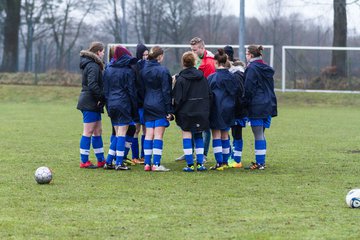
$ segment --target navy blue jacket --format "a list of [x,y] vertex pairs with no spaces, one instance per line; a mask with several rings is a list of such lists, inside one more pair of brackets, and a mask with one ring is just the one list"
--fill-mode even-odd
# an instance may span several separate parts
[[277,116],[277,101],[276,96],[274,90],[274,69],[267,65],[261,60],[256,60],[249,64],[245,71],[245,96],[247,104],[248,114],[248,118],[266,118],[270,116],[274,117]]
[[233,125],[235,121],[235,111],[236,99],[239,93],[240,89],[240,84],[239,82],[232,73],[230,73],[228,69],[217,69],[215,73],[209,76],[208,80],[209,82],[210,91],[212,92],[212,96],[210,112],[210,129],[225,129]]
[[138,120],[137,107],[137,98],[135,84],[136,77],[135,73],[131,67],[131,62],[133,58],[127,55],[123,55],[121,58],[114,62],[109,65],[104,72],[104,93],[106,101],[106,105],[109,117],[116,120],[120,123],[127,123]]
[[171,93],[172,79],[169,71],[156,60],[150,60],[145,62],[145,64],[141,72],[141,77],[143,80],[145,89],[144,104],[144,117],[145,121],[152,121],[164,118],[170,113],[173,113],[171,101],[172,98]]

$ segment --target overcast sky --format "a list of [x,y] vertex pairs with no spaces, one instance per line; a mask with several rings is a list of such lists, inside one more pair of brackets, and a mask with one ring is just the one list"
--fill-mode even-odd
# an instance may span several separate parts
[[[308,21],[317,22],[321,24],[325,24],[332,27],[333,15],[333,0],[282,0],[283,12],[284,14],[297,13],[301,13],[304,17],[304,25]],[[266,10],[268,3],[273,1],[265,0],[245,0],[245,17],[256,17],[260,19],[264,16],[268,16]],[[360,0],[358,3],[354,3],[347,6],[348,34],[351,35],[356,34],[360,34]],[[226,3],[227,12],[234,14],[238,16],[240,11],[240,0],[227,0]],[[348,3],[354,2],[354,0],[347,0]]]

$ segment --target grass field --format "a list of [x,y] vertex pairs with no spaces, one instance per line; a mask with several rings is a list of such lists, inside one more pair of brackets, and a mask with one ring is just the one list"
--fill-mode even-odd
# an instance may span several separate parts
[[[243,169],[229,169],[222,172],[186,173],[181,171],[185,163],[175,163],[174,159],[182,153],[180,132],[173,122],[166,132],[162,163],[173,170],[167,173],[144,172],[141,166],[136,166],[130,171],[122,172],[79,169],[79,141],[82,130],[82,118],[80,112],[75,109],[79,88],[18,86],[0,85],[0,169],[0,239],[359,239],[360,209],[349,209],[345,203],[345,195],[350,189],[360,187],[360,136],[359,131],[360,107],[360,96],[353,94],[287,93],[278,93],[279,107],[279,117],[273,119],[272,126],[266,133],[268,144],[266,171],[249,172]],[[35,169],[43,164],[54,170],[54,181],[49,185],[37,185],[33,177]],[[247,165],[254,159],[253,140],[250,127],[244,130],[244,143],[243,162]],[[105,152],[108,148],[111,127],[107,116],[103,115]],[[212,156],[207,166],[215,163]]]

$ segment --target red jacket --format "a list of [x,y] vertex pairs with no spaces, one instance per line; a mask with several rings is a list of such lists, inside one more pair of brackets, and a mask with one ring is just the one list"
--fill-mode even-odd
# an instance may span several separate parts
[[201,58],[201,63],[199,67],[197,68],[203,72],[205,77],[208,78],[208,76],[215,72],[216,71],[215,67],[214,56],[210,51],[205,50],[204,53],[202,60]]

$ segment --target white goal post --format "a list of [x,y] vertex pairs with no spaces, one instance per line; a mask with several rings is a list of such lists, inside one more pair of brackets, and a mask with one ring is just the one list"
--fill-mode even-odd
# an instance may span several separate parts
[[[188,44],[143,44],[145,45],[150,48],[150,47],[159,46],[163,48],[181,48],[190,49],[190,45]],[[273,67],[274,59],[274,46],[272,45],[262,45],[264,49],[269,49],[270,51],[269,61],[269,65]],[[223,48],[227,45],[231,45],[234,49],[239,49],[239,45],[235,45],[227,44],[221,45],[207,44],[205,45],[206,49],[214,49]],[[137,44],[114,43],[113,43],[109,43],[107,46],[107,56],[109,56],[109,51],[111,46],[116,45],[121,45],[128,48],[129,47],[136,48]],[[246,45],[244,47],[246,48],[250,45]]]
[[349,91],[343,90],[327,90],[297,89],[287,89],[286,86],[286,54],[287,50],[322,50],[320,51],[327,50],[338,50],[355,51],[359,51],[360,47],[330,47],[310,46],[283,46],[282,49],[282,82],[281,91],[284,92],[316,92],[337,93],[355,93],[359,95],[360,91],[355,91],[347,90]]

